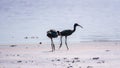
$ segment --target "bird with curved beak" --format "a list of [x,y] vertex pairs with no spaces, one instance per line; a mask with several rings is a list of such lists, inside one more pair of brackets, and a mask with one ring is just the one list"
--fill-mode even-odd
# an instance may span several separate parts
[[65,36],[65,43],[68,51],[69,49],[67,43],[67,36],[69,36],[75,32],[76,31],[76,27],[79,26],[82,28],[84,28],[82,26],[76,23],[75,22],[73,29],[74,30],[66,30],[60,31],[62,32],[57,31],[59,36],[61,36],[60,39],[61,42],[59,48],[60,49],[62,45],[62,37]]

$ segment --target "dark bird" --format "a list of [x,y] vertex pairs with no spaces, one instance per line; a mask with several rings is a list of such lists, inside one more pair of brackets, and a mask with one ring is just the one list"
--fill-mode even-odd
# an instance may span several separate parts
[[58,32],[55,30],[49,30],[48,32],[47,30],[47,35],[51,40],[51,42],[52,52],[55,51],[55,46],[53,40],[53,38],[57,38],[58,36]]
[[76,31],[76,27],[79,26],[82,28],[84,28],[82,26],[76,23],[75,22],[73,30],[66,30],[60,31],[62,32],[57,31],[59,36],[61,36],[60,39],[61,42],[59,48],[60,49],[62,45],[62,37],[65,36],[65,43],[68,51],[69,49],[67,45],[67,36],[69,36]]

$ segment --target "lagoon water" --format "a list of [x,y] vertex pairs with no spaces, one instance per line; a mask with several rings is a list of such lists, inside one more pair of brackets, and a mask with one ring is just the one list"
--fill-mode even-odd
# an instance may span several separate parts
[[[55,29],[61,31],[65,29],[73,29],[74,22],[75,23],[77,23],[83,26],[84,28],[82,29],[78,27],[75,33],[69,37],[68,38],[68,42],[72,42],[89,41],[119,41],[120,39],[120,7],[119,9],[120,3],[119,5],[120,1],[118,0],[83,0],[49,0],[28,0],[1,0],[0,3],[0,44],[7,44],[26,43],[37,43],[41,42],[46,43],[50,42],[50,39],[46,36],[46,32],[50,29]],[[59,43],[59,38],[55,39],[54,41],[57,43]],[[27,36],[27,40],[26,38]]]

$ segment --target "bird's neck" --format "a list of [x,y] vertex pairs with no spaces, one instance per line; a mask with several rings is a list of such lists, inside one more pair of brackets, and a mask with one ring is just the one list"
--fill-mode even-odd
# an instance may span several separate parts
[[76,26],[74,26],[73,32],[77,31],[76,30]]

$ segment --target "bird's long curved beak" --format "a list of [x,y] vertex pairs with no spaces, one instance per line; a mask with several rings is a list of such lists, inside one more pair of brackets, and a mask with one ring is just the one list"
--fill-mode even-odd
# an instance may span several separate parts
[[81,26],[79,27],[84,28],[80,25],[77,26]]

